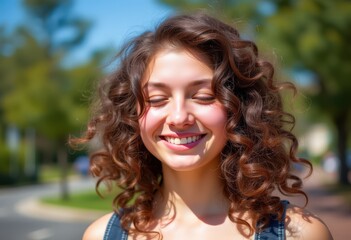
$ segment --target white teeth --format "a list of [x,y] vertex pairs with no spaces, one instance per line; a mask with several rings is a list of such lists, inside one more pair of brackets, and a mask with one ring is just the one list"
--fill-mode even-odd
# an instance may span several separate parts
[[198,135],[196,136],[189,137],[183,138],[179,138],[165,137],[166,141],[173,144],[179,145],[184,144],[188,144],[196,141],[200,139],[200,136]]

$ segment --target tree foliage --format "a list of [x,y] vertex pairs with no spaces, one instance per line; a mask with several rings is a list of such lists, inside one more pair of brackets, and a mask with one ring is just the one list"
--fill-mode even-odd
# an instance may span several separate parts
[[310,89],[314,91],[307,91],[312,101],[312,109],[328,118],[335,126],[337,138],[338,151],[341,164],[340,169],[340,183],[348,183],[348,169],[346,163],[346,156],[348,137],[350,133],[351,115],[351,109],[348,104],[351,100],[351,83],[349,79],[351,75],[351,46],[348,42],[351,38],[351,2],[347,0],[266,0],[262,1],[254,0],[226,0],[222,1],[206,0],[184,1],[164,0],[160,2],[169,4],[182,11],[205,9],[209,10],[217,16],[227,20],[243,21],[247,23],[243,25],[246,29],[254,29],[258,42],[264,45],[270,45],[278,55],[282,57],[284,66],[298,71],[308,71],[312,77]]
[[0,27],[0,72],[1,76],[0,87],[0,95],[1,129],[10,126],[15,126],[23,133],[28,129],[35,129],[38,142],[45,142],[46,151],[49,142],[53,149],[58,151],[57,158],[65,158],[68,136],[81,131],[88,118],[88,106],[90,91],[92,87],[92,82],[100,77],[103,73],[100,67],[103,53],[94,55],[91,59],[80,65],[72,63],[70,67],[66,67],[63,63],[69,56],[71,50],[80,45],[88,33],[90,22],[84,19],[78,18],[69,13],[72,6],[72,0],[24,0],[23,4],[29,15],[28,21],[20,26],[13,32],[9,33],[4,27]]
[[[40,135],[60,144],[67,140],[68,133],[76,131],[87,118],[87,104],[83,97],[82,90],[90,86],[86,82],[102,74],[96,66],[91,66],[93,62],[67,69],[63,67],[62,62],[71,48],[77,46],[83,39],[87,32],[88,21],[80,19],[74,19],[68,14],[71,1],[40,1],[24,0],[26,9],[31,13],[33,22],[37,21],[41,23],[39,29],[37,25],[21,26],[9,37],[16,40],[11,44],[11,53],[4,57],[5,63],[8,67],[4,81],[6,85],[6,92],[2,92],[2,108],[4,112],[4,117],[6,122],[12,123],[21,128],[32,127],[36,129]],[[64,38],[56,36],[70,28],[73,33]]]

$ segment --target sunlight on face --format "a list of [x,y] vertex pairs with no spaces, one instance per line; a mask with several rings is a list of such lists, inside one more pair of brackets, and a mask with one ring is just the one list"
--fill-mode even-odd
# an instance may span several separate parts
[[142,140],[149,151],[157,158],[161,161],[164,167],[168,167],[176,171],[187,171],[213,164],[218,165],[219,155],[227,141],[225,126],[227,119],[226,113],[223,106],[216,98],[211,87],[213,75],[213,70],[189,52],[181,49],[169,49],[158,52],[155,57],[148,67],[148,73],[142,87],[145,95],[146,111],[139,121]]

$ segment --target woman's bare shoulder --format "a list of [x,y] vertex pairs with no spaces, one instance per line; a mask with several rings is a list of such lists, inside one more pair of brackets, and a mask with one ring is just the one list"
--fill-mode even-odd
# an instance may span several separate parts
[[308,239],[311,240],[334,240],[328,228],[324,222],[317,216],[313,214],[307,210],[303,208],[298,207],[294,205],[290,205],[287,209],[285,222],[286,226],[286,235],[287,239],[292,240]]
[[88,227],[85,231],[82,239],[85,240],[98,240],[103,239],[106,228],[109,221],[113,214],[114,213],[111,213],[107,214],[98,219],[88,226]]

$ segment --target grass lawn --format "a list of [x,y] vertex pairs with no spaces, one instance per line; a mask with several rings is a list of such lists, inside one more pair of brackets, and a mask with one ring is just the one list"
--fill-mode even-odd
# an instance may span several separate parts
[[[118,189],[114,189],[109,193],[102,185],[100,188],[100,192],[103,196],[103,199],[97,194],[95,190],[90,190],[76,193],[71,191],[68,200],[64,200],[57,196],[53,197],[46,197],[41,200],[43,203],[68,207],[91,210],[112,211],[112,205],[113,199],[118,193]],[[55,165],[42,165],[40,173],[40,181],[44,183],[59,181],[61,176],[61,172],[59,166]],[[70,166],[67,173],[68,177],[73,177],[78,174],[74,170],[72,166]]]
[[[62,173],[59,166],[57,165],[41,165],[40,168],[39,176],[40,182],[46,183],[51,182],[59,181],[60,178]],[[67,175],[68,177],[73,176],[77,174],[74,170],[73,167],[69,166],[68,169]]]
[[89,190],[91,191],[87,191],[73,194],[70,195],[68,200],[64,200],[56,197],[47,197],[42,199],[43,204],[44,203],[58,205],[63,206],[83,209],[92,210],[111,211],[112,209],[112,202],[115,195],[111,193],[107,194],[105,191],[101,191],[102,195],[103,193],[104,198],[99,197],[95,191],[96,190]]

